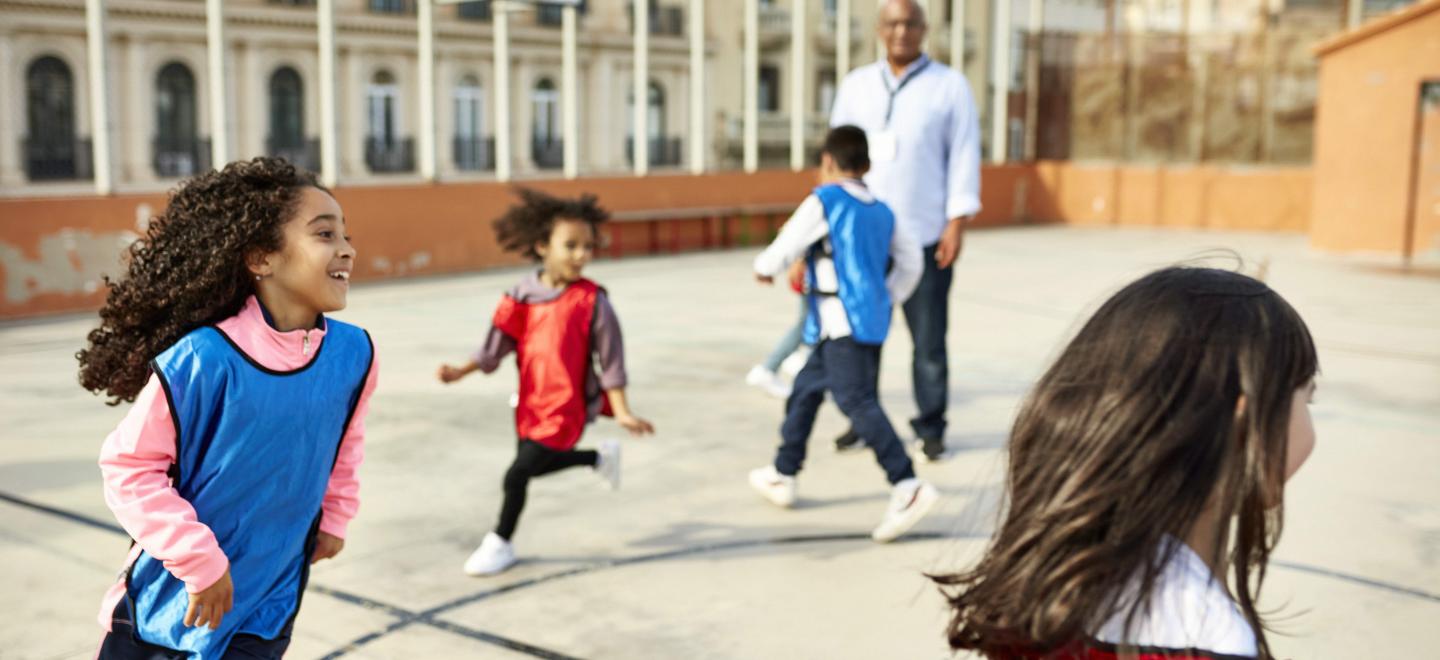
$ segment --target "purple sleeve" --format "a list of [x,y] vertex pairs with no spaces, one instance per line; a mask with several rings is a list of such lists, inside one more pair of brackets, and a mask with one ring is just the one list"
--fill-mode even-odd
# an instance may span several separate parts
[[625,368],[623,340],[619,321],[606,295],[602,290],[597,296],[592,341],[598,361],[600,387],[605,390],[620,389],[626,387],[628,381]]
[[474,355],[472,359],[479,367],[482,372],[487,374],[492,373],[498,368],[500,363],[507,355],[515,350],[516,344],[515,340],[497,328],[492,325],[482,346]]

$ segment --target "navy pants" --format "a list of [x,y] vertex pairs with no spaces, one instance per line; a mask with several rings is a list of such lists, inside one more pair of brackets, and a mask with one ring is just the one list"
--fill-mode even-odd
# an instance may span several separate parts
[[[935,261],[937,244],[924,248],[922,277],[915,291],[902,307],[914,346],[912,373],[912,386],[919,414],[909,423],[919,438],[943,439],[946,428],[945,410],[948,404],[948,359],[945,340],[948,324],[948,300],[953,277],[953,267],[940,270]],[[862,437],[868,437],[858,426],[854,430]]]
[[[104,638],[98,654],[98,660],[184,660],[189,657],[187,653],[151,644],[138,639],[133,632],[133,621],[129,610],[128,599],[122,598],[112,617],[111,630]],[[242,634],[234,635],[223,657],[224,660],[277,660],[282,658],[290,643],[293,619],[274,640],[266,640],[254,635]]]
[[893,484],[915,476],[913,466],[899,438],[880,405],[877,390],[881,346],[860,344],[850,336],[838,339],[821,341],[811,354],[806,364],[796,377],[791,395],[786,404],[786,416],[781,428],[782,442],[773,465],[780,474],[793,476],[801,470],[817,413],[827,390],[831,393],[838,407],[849,419],[854,429],[872,449],[889,482]]

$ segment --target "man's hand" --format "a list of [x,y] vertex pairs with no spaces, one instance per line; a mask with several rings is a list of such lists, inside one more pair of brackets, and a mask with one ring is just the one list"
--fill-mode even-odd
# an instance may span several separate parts
[[774,280],[773,276],[762,275],[757,273],[755,276],[757,282],[761,284],[768,285],[772,285]]
[[339,554],[345,545],[344,539],[324,532],[318,532],[315,549],[310,562],[313,564],[322,560],[331,558]]
[[197,627],[208,625],[212,630],[218,629],[224,615],[233,608],[233,585],[228,568],[220,579],[209,587],[197,593],[189,594],[189,605],[183,620],[186,626]]
[[942,234],[935,253],[936,265],[941,269],[950,268],[958,258],[963,248],[963,238],[965,218],[960,216],[949,221]]

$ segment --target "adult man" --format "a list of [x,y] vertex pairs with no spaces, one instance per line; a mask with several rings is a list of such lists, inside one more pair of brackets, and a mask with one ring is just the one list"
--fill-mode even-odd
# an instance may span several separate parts
[[[945,338],[948,322],[948,296],[953,274],[952,266],[961,252],[965,222],[979,211],[979,133],[977,113],[968,83],[961,73],[929,58],[920,49],[928,28],[923,8],[914,0],[881,0],[877,30],[886,58],[848,73],[839,88],[830,120],[832,126],[851,124],[865,129],[869,140],[872,168],[864,180],[877,197],[891,206],[898,220],[924,246],[925,270],[916,292],[902,305],[914,345],[912,376],[918,415],[911,422],[926,460],[938,460],[944,456],[945,411],[948,401],[948,366]],[[861,442],[852,429],[835,441],[838,451],[860,447]]]

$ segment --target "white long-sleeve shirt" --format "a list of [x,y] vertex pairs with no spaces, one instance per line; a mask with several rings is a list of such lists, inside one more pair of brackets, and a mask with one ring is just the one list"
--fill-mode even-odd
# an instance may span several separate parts
[[884,60],[859,67],[845,77],[838,89],[830,120],[830,126],[854,125],[866,131],[871,150],[871,168],[864,179],[876,197],[890,206],[900,224],[925,247],[938,242],[949,219],[972,216],[980,210],[980,137],[977,112],[968,82],[961,73],[923,55],[908,66],[897,80]]
[[[782,227],[776,238],[754,261],[754,270],[760,276],[781,277],[792,263],[803,257],[810,247],[828,237],[829,226],[822,202],[812,192],[802,203]],[[923,273],[921,248],[897,217],[889,249],[892,266],[886,278],[886,287],[894,304],[901,304],[913,293]],[[821,338],[834,339],[851,335],[851,327],[841,300],[835,296],[818,296],[818,310]],[[835,291],[838,285],[838,279],[832,259],[816,259],[815,284],[821,291]],[[839,184],[860,202],[870,203],[876,200],[862,182],[846,179]]]

